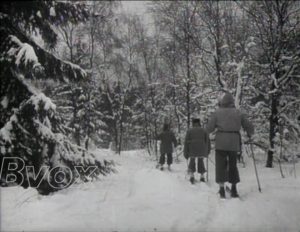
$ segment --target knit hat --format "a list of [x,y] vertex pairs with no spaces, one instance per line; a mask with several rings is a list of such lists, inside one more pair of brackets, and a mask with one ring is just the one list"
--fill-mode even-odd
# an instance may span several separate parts
[[163,127],[163,131],[168,131],[170,129],[170,125],[166,123],[164,123]]
[[193,124],[197,124],[200,125],[200,118],[192,118],[192,122]]
[[231,93],[228,92],[227,91],[220,102],[220,106],[223,107],[227,108],[230,107],[234,107],[234,99]]

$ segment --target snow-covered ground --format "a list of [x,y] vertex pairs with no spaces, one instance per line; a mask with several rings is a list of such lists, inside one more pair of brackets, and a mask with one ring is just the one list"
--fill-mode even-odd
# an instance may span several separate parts
[[[282,179],[277,166],[272,169],[265,168],[263,162],[257,164],[262,187],[262,193],[258,192],[252,161],[247,156],[245,169],[239,163],[239,167],[242,182],[238,186],[242,200],[238,199],[232,199],[220,200],[217,193],[218,187],[214,182],[214,164],[209,161],[209,184],[197,182],[194,186],[190,184],[186,175],[186,162],[174,163],[172,172],[154,169],[155,163],[143,150],[137,151],[124,152],[121,156],[111,154],[110,156],[118,163],[118,173],[104,177],[99,181],[77,185],[49,196],[39,196],[34,189],[23,189],[19,187],[1,188],[1,231],[116,231],[120,232],[125,231],[131,232],[138,231],[238,231],[300,231],[300,177],[295,178],[293,172],[293,165],[286,165],[283,169],[287,178]],[[300,175],[300,165],[296,163],[297,174]],[[211,156],[212,162],[215,157]],[[99,154],[104,152],[99,150]]]

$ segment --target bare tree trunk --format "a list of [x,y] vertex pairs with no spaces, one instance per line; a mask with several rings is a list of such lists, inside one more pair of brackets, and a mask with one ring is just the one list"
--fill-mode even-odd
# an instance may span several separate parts
[[220,16],[219,3],[217,0],[216,5],[217,5],[216,7],[217,13],[216,11],[215,26],[215,54],[216,54],[214,58],[217,74],[217,78],[219,85],[223,88],[225,87],[222,79],[222,75],[221,60],[221,49],[220,49],[222,44],[221,43],[221,28]]
[[[93,90],[88,89],[93,85],[92,81],[90,86],[88,86],[87,85],[88,90],[86,94],[87,94],[88,102],[87,112],[86,113],[87,115],[86,124],[87,125],[86,132],[85,147],[88,151],[90,137],[91,131],[90,127],[91,119],[91,91]],[[95,46],[94,41],[95,43],[95,28],[96,22],[95,24],[95,19],[92,15],[91,19],[90,36],[90,41],[91,47],[89,60],[90,64],[89,65],[90,70],[94,71],[93,70],[93,66],[94,58]],[[95,11],[95,2],[93,6],[94,8]],[[93,72],[91,78],[92,79],[93,77]]]
[[[72,112],[73,116],[75,132],[74,133],[74,137],[77,145],[79,146],[81,145],[80,136],[80,129],[77,113],[78,113],[77,100],[78,98],[76,90],[75,91],[75,96],[73,95],[72,94],[71,98],[73,110]],[[72,86],[71,87],[72,89]]]
[[114,137],[115,141],[115,151],[117,154],[118,150],[117,150],[119,147],[119,138],[118,127],[116,123],[115,125],[115,139]]
[[277,94],[275,93],[273,93],[271,97],[271,114],[269,120],[270,125],[269,134],[269,139],[270,147],[268,151],[268,156],[267,158],[266,167],[271,168],[273,167],[273,157],[275,146],[275,141],[276,134],[278,131],[278,108],[277,110],[279,98]]
[[185,16],[186,29],[184,30],[185,34],[185,38],[186,48],[185,46],[186,52],[186,63],[187,75],[186,94],[186,98],[187,116],[187,128],[189,128],[190,127],[191,113],[190,105],[191,101],[190,96],[191,86],[190,79],[191,81],[191,76],[190,57],[191,54],[190,49],[190,24],[189,19],[190,15],[189,14],[189,10],[187,6],[186,11],[186,18]]

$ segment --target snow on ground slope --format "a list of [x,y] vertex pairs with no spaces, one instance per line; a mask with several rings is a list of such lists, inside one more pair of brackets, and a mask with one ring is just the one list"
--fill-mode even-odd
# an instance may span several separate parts
[[[242,182],[238,186],[242,200],[232,199],[220,200],[217,193],[218,187],[214,182],[214,163],[209,161],[209,184],[197,182],[194,186],[190,184],[186,175],[186,162],[174,163],[172,172],[154,169],[155,163],[143,150],[137,151],[124,152],[121,156],[111,154],[110,156],[118,163],[118,172],[95,182],[82,184],[61,191],[49,196],[39,196],[34,189],[23,189],[19,187],[1,188],[1,231],[116,231],[120,232],[125,231],[131,232],[138,231],[235,231],[300,231],[300,177],[296,178],[290,173],[292,165],[284,167],[286,178],[282,179],[277,167],[270,169],[264,168],[263,163],[258,164],[258,168],[263,192],[259,194],[251,159],[246,159],[246,168],[239,167]],[[298,175],[300,175],[300,167],[297,163]],[[107,151],[98,150],[99,154]],[[212,155],[211,160],[215,160]]]

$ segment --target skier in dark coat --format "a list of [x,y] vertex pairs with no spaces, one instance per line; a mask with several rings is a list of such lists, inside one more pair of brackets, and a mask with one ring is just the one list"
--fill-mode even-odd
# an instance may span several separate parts
[[200,181],[205,182],[204,174],[206,171],[203,159],[205,157],[207,157],[210,152],[210,142],[209,137],[206,131],[202,128],[201,129],[200,120],[201,119],[195,118],[192,121],[192,128],[190,128],[187,132],[185,137],[184,150],[184,156],[188,161],[189,159],[188,166],[188,171],[190,175],[190,180],[192,184],[194,183],[195,179],[194,173],[196,172],[196,159],[197,161],[197,172],[200,173]]
[[250,138],[254,133],[254,128],[251,122],[247,118],[247,116],[235,108],[233,96],[227,92],[223,97],[219,103],[219,107],[216,111],[211,117],[207,125],[207,132],[210,133],[216,130],[215,144],[216,154],[215,158],[216,160],[216,181],[219,185],[220,189],[219,193],[221,198],[225,198],[225,194],[224,183],[228,181],[231,185],[231,197],[238,197],[236,185],[240,181],[239,174],[237,166],[237,153],[240,152],[241,147],[241,143],[240,132],[241,126],[246,132]]
[[176,149],[177,143],[177,141],[174,134],[170,129],[170,125],[165,123],[163,127],[163,132],[158,135],[156,139],[161,141],[160,146],[160,157],[158,167],[159,168],[162,170],[163,170],[163,166],[165,163],[165,155],[167,155],[167,160],[168,168],[170,171],[171,165],[173,162],[172,154],[173,152],[173,145]]

